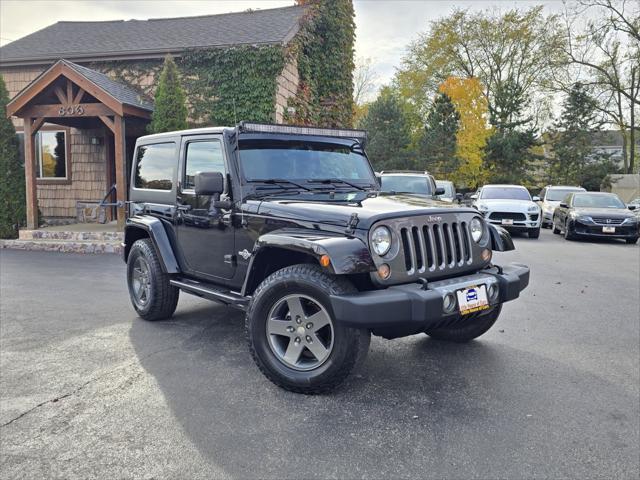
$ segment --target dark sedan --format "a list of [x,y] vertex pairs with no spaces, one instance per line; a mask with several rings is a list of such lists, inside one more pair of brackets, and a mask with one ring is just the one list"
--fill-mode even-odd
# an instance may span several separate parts
[[629,210],[634,208],[626,206],[616,194],[601,192],[576,192],[566,196],[554,213],[553,220],[553,233],[558,234],[563,233],[566,239],[573,239],[584,236],[603,238],[616,238],[623,239],[630,244],[636,244],[640,235],[639,219]]

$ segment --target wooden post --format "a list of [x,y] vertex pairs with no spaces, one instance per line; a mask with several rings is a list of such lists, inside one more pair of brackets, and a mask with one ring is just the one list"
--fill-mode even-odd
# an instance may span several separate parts
[[124,117],[115,114],[114,119],[114,142],[115,164],[115,174],[117,202],[123,202],[117,209],[117,225],[119,230],[123,230],[125,219],[125,207],[124,203],[127,197],[126,168],[125,130]]
[[36,229],[39,227],[38,222],[38,209],[36,179],[36,158],[35,153],[34,136],[38,132],[33,130],[32,118],[28,117],[24,119],[24,134],[25,172],[26,194],[26,220],[28,229]]

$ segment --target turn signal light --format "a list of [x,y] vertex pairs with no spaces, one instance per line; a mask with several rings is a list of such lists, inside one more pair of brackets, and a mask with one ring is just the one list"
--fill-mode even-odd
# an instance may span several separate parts
[[319,262],[322,267],[328,267],[330,264],[331,263],[330,258],[327,254],[321,256]]
[[377,272],[380,278],[384,280],[388,278],[390,275],[390,268],[388,264],[383,264],[378,267]]
[[481,253],[481,257],[483,261],[487,262],[491,260],[492,254],[492,253],[490,249],[484,249]]

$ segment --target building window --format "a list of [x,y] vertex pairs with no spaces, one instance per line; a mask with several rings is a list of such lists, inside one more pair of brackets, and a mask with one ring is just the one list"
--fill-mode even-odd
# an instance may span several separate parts
[[22,165],[23,167],[24,165],[25,154],[24,151],[24,132],[17,132],[18,143],[19,153],[19,158]]
[[66,132],[62,130],[57,131],[49,130],[41,130],[35,136],[35,145],[37,165],[36,176],[40,179],[67,179],[67,153]]
[[217,140],[211,141],[203,141],[191,142],[187,144],[186,163],[183,189],[195,189],[195,175],[199,172],[216,172],[225,173],[225,169],[223,156],[221,142]]
[[172,190],[174,171],[176,162],[174,157],[175,151],[175,142],[167,143],[155,144],[139,146],[136,157],[135,184],[135,188],[161,190]]

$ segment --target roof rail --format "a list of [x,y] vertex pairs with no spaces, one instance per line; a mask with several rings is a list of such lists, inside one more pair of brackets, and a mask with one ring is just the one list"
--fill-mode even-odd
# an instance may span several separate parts
[[385,170],[378,172],[381,174],[392,174],[399,173],[416,174],[420,174],[429,175],[431,174],[427,171],[409,170]]

